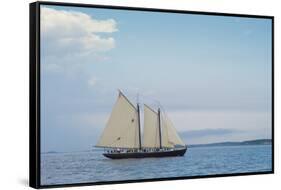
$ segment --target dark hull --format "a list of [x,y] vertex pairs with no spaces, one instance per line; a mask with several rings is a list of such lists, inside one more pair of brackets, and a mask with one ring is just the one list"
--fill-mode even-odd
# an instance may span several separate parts
[[103,155],[108,158],[115,159],[122,159],[135,158],[139,158],[156,157],[168,157],[183,156],[185,153],[187,149],[188,148],[182,148],[184,149],[179,149],[163,151],[149,152],[138,152],[120,153],[104,153]]

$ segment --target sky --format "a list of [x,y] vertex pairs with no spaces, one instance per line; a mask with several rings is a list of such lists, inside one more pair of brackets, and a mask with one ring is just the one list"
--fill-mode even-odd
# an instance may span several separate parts
[[41,152],[52,151],[72,151],[89,150],[95,145],[104,128],[118,94],[118,88],[135,104],[138,96],[139,103],[145,103],[156,109],[160,103],[186,144],[209,143],[227,141],[239,141],[263,138],[271,138],[271,46],[271,19],[166,13],[88,8],[41,5],[41,137]]

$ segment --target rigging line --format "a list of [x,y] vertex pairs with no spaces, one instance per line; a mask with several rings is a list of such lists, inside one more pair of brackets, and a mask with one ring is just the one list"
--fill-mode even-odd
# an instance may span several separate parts
[[124,94],[120,89],[118,89],[119,93],[119,97],[120,95],[124,97],[129,104],[136,110],[137,110],[137,109],[134,104],[130,101],[128,97],[125,95]]
[[149,99],[155,102],[158,102],[158,100],[154,98],[150,97],[152,96],[142,94],[138,92],[138,96],[144,97]]
[[147,98],[151,100],[155,103],[156,103],[159,108],[160,106],[163,111],[164,109],[164,108],[161,104],[159,100],[156,99],[151,97],[152,96],[142,94],[138,92],[137,95],[139,100],[139,97],[143,97]]

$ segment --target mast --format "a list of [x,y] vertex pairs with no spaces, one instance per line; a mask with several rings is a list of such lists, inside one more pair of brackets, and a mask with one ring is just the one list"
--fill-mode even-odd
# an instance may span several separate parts
[[158,117],[159,131],[159,138],[160,150],[162,148],[162,144],[161,135],[161,125],[160,112],[160,108],[158,108]]
[[139,149],[143,148],[142,147],[141,142],[141,133],[140,118],[140,112],[139,103],[137,103],[137,108],[138,122],[139,137]]

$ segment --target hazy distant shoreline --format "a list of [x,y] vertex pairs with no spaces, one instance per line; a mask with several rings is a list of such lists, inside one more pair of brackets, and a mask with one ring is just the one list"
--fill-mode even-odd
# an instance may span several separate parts
[[216,143],[200,144],[195,144],[189,145],[187,146],[191,148],[194,147],[201,147],[218,146],[235,146],[252,145],[270,145],[272,144],[272,140],[270,139],[257,139],[255,140],[251,140],[236,142],[220,142]]

